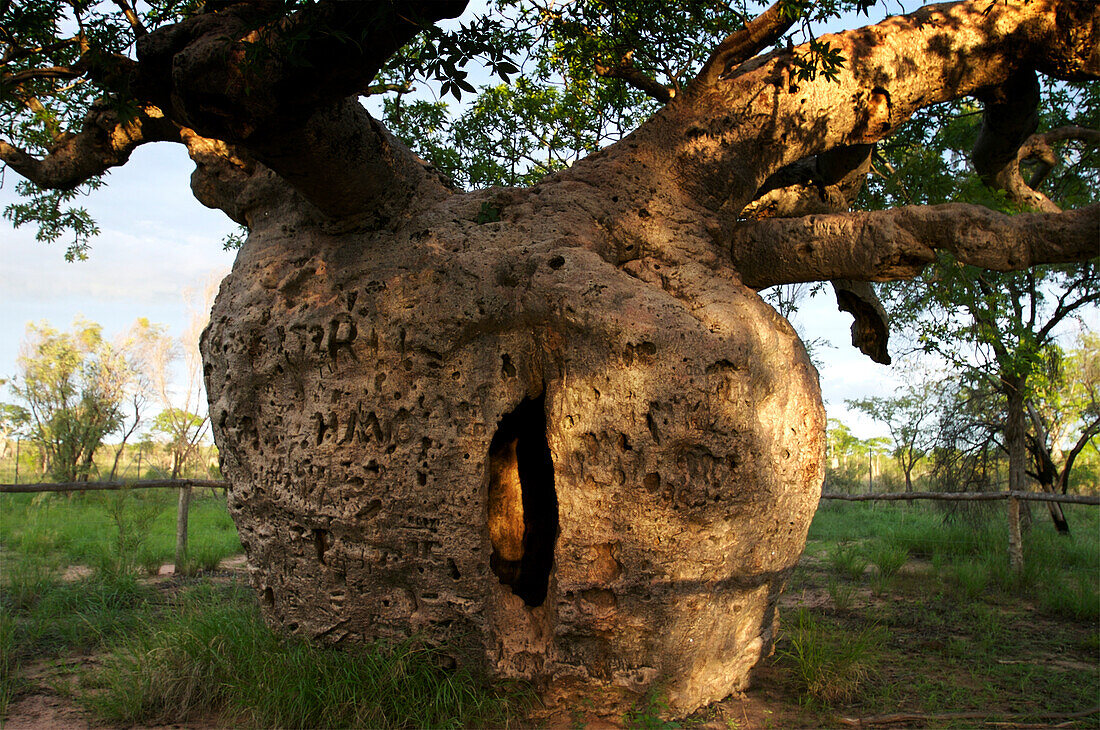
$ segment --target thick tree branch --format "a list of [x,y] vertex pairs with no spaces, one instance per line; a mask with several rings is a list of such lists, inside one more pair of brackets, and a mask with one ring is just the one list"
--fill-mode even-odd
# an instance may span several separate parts
[[999,86],[980,91],[977,96],[984,106],[981,128],[971,156],[974,167],[985,184],[995,190],[1005,190],[1011,201],[1046,212],[1058,212],[1058,208],[1044,196],[1037,196],[1024,182],[1019,173],[1016,156],[1020,148],[1037,127],[1040,92],[1038,79],[1033,70],[1024,69]]
[[889,329],[887,313],[872,286],[868,282],[842,279],[836,279],[832,281],[839,309],[850,314],[853,318],[851,329],[852,345],[876,362],[882,364],[891,364],[891,359],[888,350]]
[[143,144],[155,141],[180,141],[179,129],[154,107],[144,107],[134,119],[122,120],[116,110],[104,104],[96,104],[87,114],[81,132],[61,135],[45,157],[39,158],[29,154],[4,140],[0,140],[0,160],[24,177],[42,188],[70,189],[90,178],[101,174],[110,168],[124,164],[134,149]]
[[[859,145],[838,148],[788,166],[774,173],[764,184],[756,199],[742,211],[742,217],[758,220],[775,217],[794,217],[817,213],[839,213],[848,210],[863,184],[869,171],[873,145]],[[839,309],[853,316],[852,345],[876,362],[888,365],[891,361],[888,350],[889,326],[886,311],[869,283],[838,278],[830,282],[833,287]]]
[[250,225],[246,201],[242,200],[242,194],[260,166],[245,154],[220,141],[201,137],[191,130],[184,128],[180,132],[180,136],[196,166],[191,178],[191,189],[197,200],[208,207],[222,210],[233,220],[242,225]]
[[318,109],[355,95],[370,83],[387,59],[424,28],[441,19],[456,16],[465,8],[466,0],[414,0],[379,2],[364,0],[322,0],[286,17],[276,12],[270,20],[261,14],[267,4],[239,3],[222,12],[202,15],[149,34],[138,42],[139,73],[136,85],[142,96],[160,100],[165,113],[203,135],[234,143],[247,143],[255,134],[268,135],[299,128]]
[[769,177],[761,187],[753,201],[740,212],[741,218],[758,219],[777,217],[795,217],[816,213],[835,213],[848,209],[862,187],[871,164],[872,145],[856,145],[831,150],[784,167]]
[[139,69],[133,86],[140,96],[156,100],[173,120],[207,138],[219,139],[251,154],[291,184],[322,212],[334,218],[354,217],[370,209],[382,218],[398,215],[413,189],[425,184],[438,192],[444,189],[406,148],[392,140],[354,101],[355,95],[367,87],[387,58],[430,23],[462,12],[466,0],[412,0],[389,2],[323,0],[288,16],[263,17],[267,4],[236,4],[221,12],[202,15],[144,36],[138,43]]
[[0,89],[7,93],[12,89],[32,80],[49,79],[60,79],[69,80],[83,75],[83,70],[77,67],[61,66],[53,66],[55,67],[35,68],[25,69],[18,72],[3,75],[0,79]]
[[968,0],[961,2],[927,6],[911,14],[892,17],[876,25],[818,39],[848,60],[835,79],[798,80],[794,52],[774,52],[742,64],[737,73],[698,87],[671,102],[654,121],[654,126],[667,125],[660,135],[664,144],[679,134],[675,166],[686,195],[708,209],[739,210],[749,203],[770,174],[797,161],[840,147],[869,144],[888,136],[920,108],[1004,85],[1023,69],[1034,68],[1063,80],[1100,77],[1100,4],[1083,0],[1039,0],[992,4],[986,0]]
[[114,4],[122,11],[130,25],[136,37],[140,37],[147,35],[148,31],[140,20],[134,9],[127,0],[113,0]]
[[698,74],[693,84],[699,86],[709,86],[717,82],[724,74],[778,40],[793,24],[798,16],[793,6],[788,3],[785,11],[783,2],[777,2],[747,24],[744,28],[730,35],[719,45]]
[[936,250],[949,251],[958,261],[995,270],[1015,270],[1038,264],[1085,260],[1100,253],[1100,204],[1060,214],[1023,214],[1011,217],[979,206],[953,204],[927,207],[907,207],[886,211],[810,216],[794,219],[776,219],[740,224],[732,232],[727,241],[733,261],[747,286],[762,288],[778,284],[831,279],[882,281],[913,277],[934,260]]
[[[1006,84],[977,94],[985,104],[982,127],[972,155],[975,168],[985,183],[994,190],[1004,190],[1009,200],[1023,208],[1046,212],[1059,212],[1060,208],[1037,188],[1057,163],[1057,158],[1049,145],[1055,142],[1076,139],[1096,144],[1100,139],[1100,133],[1078,127],[1065,127],[1042,134],[1031,134],[1038,124],[1039,86],[1033,71],[1025,70],[1013,77]],[[1038,159],[1040,167],[1030,181],[1024,181],[1020,164],[1029,159]]]
[[675,91],[661,84],[651,77],[642,72],[634,66],[631,52],[614,65],[606,65],[598,62],[593,66],[596,73],[599,77],[620,79],[631,86],[642,91],[652,98],[662,103],[667,103],[675,96]]

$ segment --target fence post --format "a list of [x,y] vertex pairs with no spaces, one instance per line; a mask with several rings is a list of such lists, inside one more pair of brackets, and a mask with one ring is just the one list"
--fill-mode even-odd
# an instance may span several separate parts
[[188,486],[180,487],[178,505],[175,562],[175,574],[182,573],[186,559],[188,531],[188,517],[191,494],[191,486],[188,482]]
[[1021,517],[1020,500],[1011,496],[1008,500],[1008,544],[1009,562],[1012,570],[1018,574],[1022,572],[1023,567]]
[[21,439],[17,438],[16,440],[15,461],[15,468],[14,483],[17,484],[19,483],[19,465],[20,455]]

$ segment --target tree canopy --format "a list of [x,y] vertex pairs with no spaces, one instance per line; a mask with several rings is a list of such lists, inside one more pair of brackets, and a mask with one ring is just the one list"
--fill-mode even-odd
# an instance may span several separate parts
[[[974,97],[986,110],[973,158],[981,180],[1047,212],[1055,210],[1023,180],[1019,170],[1045,166],[1055,139],[1096,140],[1070,118],[1049,138],[1031,139],[1042,104],[1058,93],[1086,97],[1067,107],[1095,117],[1095,88],[1039,92],[1035,72],[1072,82],[1096,77],[1095,4],[1078,0],[1033,3],[970,1],[889,18],[874,29],[816,38],[814,22],[853,10],[869,12],[869,0],[781,0],[762,12],[753,2],[588,0],[573,3],[497,0],[472,20],[442,31],[435,23],[461,14],[466,2],[351,2],[270,0],[117,3],[4,3],[0,108],[0,159],[27,180],[18,184],[25,199],[4,212],[16,225],[37,222],[41,240],[69,237],[69,257],[81,257],[98,228],[76,201],[78,193],[93,189],[139,145],[160,140],[186,144],[199,169],[192,184],[199,199],[248,224],[238,188],[268,167],[330,217],[341,219],[385,203],[379,179],[409,179],[400,157],[379,159],[387,135],[343,99],[385,93],[384,120],[459,185],[528,185],[621,137],[665,105],[664,130],[689,143],[677,152],[678,188],[713,219],[711,237],[731,251],[747,282],[755,286],[814,279],[839,280],[910,276],[928,262],[927,248],[947,248],[979,265],[1001,268],[1039,260],[1075,259],[1087,254],[1096,213],[1003,218],[975,208],[945,207],[811,220],[805,213],[843,213],[854,200],[870,167],[871,145],[900,131],[910,140],[951,128],[949,113],[920,111],[938,102]],[[825,253],[859,229],[864,257],[775,258],[762,241],[797,238]],[[457,120],[446,119],[437,103],[406,97],[417,84],[444,95],[478,94]],[[506,81],[522,73],[520,83],[477,90],[470,81],[474,62]],[[876,204],[905,198],[895,176],[863,194]],[[327,160],[319,141],[327,135],[364,154]],[[847,298],[847,308],[875,314],[876,305],[864,289]],[[748,89],[771,89],[746,108]],[[1092,201],[1088,188],[1070,194],[1076,204]],[[863,341],[877,336],[866,324]],[[324,177],[305,172],[324,166]]]

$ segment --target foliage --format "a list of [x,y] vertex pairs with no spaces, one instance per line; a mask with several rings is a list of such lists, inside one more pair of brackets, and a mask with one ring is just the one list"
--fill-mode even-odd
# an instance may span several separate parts
[[[994,394],[1001,406],[999,413],[989,411],[989,398],[968,410],[986,410],[990,417],[982,419],[985,435],[968,439],[983,444],[997,437],[1008,458],[1008,489],[1024,490],[1027,453],[1026,413],[1035,396],[1033,377],[1053,355],[1060,328],[1100,301],[1100,259],[1078,264],[1039,267],[1017,272],[995,272],[964,265],[943,253],[911,283],[896,283],[883,287],[892,321],[903,322],[912,347],[946,361],[962,375],[966,384],[955,393]],[[905,203],[932,204],[966,200],[1011,213],[1019,212],[1003,191],[989,191],[967,163],[979,129],[980,109],[972,102],[962,101],[922,112],[882,145],[878,160],[884,179],[871,182],[859,200],[871,209]],[[1097,201],[1100,159],[1093,150],[1073,144],[1064,149],[1057,167],[1041,183],[1055,205],[1075,208]],[[1100,119],[1095,85],[1054,84],[1044,88],[1040,130],[1069,123],[1096,128]],[[988,450],[983,446],[965,453],[980,455],[979,469],[968,468],[969,476],[987,475]],[[1055,506],[1050,513],[1063,531],[1069,528]],[[948,418],[940,418],[950,432],[961,432]],[[954,459],[951,450],[941,448],[937,456]],[[1032,433],[1032,445],[1048,441]],[[1018,564],[1018,551],[1010,556]]]
[[169,405],[155,417],[151,430],[165,437],[172,455],[171,478],[178,478],[185,464],[197,454],[196,446],[206,432],[208,424],[208,418]]
[[122,353],[102,339],[100,325],[78,319],[71,332],[62,333],[45,324],[28,324],[27,337],[18,364],[21,372],[11,389],[27,406],[32,418],[31,435],[47,452],[51,476],[60,481],[75,481],[89,478],[94,467],[93,456],[105,436],[119,429],[123,424],[122,403],[133,372]]
[[1066,493],[1070,487],[1075,464],[1090,445],[1095,454],[1097,436],[1100,432],[1100,334],[1083,331],[1078,334],[1074,347],[1066,351],[1056,344],[1047,349],[1033,376],[1028,408],[1032,428],[1028,435],[1028,448],[1032,457],[1033,475],[1048,490]]
[[934,415],[937,402],[933,395],[938,389],[938,384],[934,383],[909,380],[894,397],[874,397],[846,401],[847,405],[865,413],[876,421],[886,424],[890,431],[893,442],[893,455],[905,475],[906,491],[912,491],[912,471],[931,449],[932,433],[929,426]]
[[[830,491],[852,492],[861,486],[866,487],[868,483],[868,475],[876,473],[875,462],[881,455],[888,453],[889,440],[879,437],[874,437],[864,440],[854,436],[847,425],[836,419],[829,419],[827,425],[826,482],[824,489]],[[881,478],[883,474],[879,471],[877,475]]]
[[97,495],[95,500],[105,512],[114,528],[114,543],[104,547],[95,566],[98,571],[111,575],[128,575],[134,573],[144,553],[153,523],[169,504],[165,494],[156,490],[119,490]]
[[[1003,195],[986,187],[968,163],[981,120],[981,108],[975,100],[959,100],[922,109],[888,138],[877,145],[872,174],[857,199],[857,207],[865,209],[884,209],[902,205],[932,205],[951,202],[967,201],[998,209],[1011,209]],[[1059,152],[1058,164],[1041,186],[1052,200],[1066,208],[1078,208],[1096,201],[1100,185],[1100,157],[1097,150],[1080,141],[1072,140],[1064,143]],[[1100,128],[1100,91],[1094,83],[1055,82],[1043,85],[1039,110],[1039,130],[1048,130],[1067,124],[1094,129]]]
[[[0,402],[0,441],[5,441],[10,438],[22,436],[25,428],[30,425],[31,415],[27,409],[17,405]],[[0,386],[7,382],[0,379]]]

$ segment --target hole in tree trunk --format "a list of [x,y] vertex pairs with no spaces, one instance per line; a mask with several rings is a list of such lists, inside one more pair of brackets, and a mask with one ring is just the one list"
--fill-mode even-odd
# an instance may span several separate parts
[[540,606],[546,598],[558,526],[557,502],[554,484],[553,463],[546,436],[545,395],[525,400],[513,411],[502,418],[489,447],[488,521],[492,550],[490,565],[502,584],[507,586],[530,607]]

